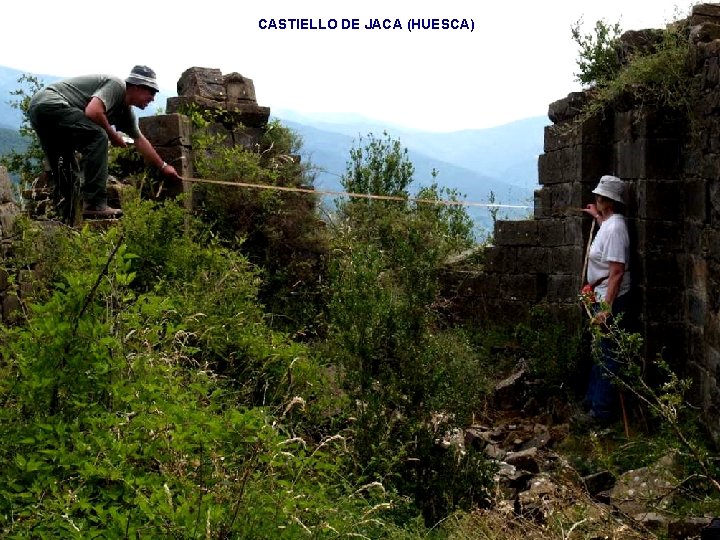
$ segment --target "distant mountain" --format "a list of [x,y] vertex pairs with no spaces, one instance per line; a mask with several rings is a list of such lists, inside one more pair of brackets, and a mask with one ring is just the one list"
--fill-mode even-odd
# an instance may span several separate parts
[[[446,173],[448,178],[440,180],[444,186],[449,179],[460,181],[452,185],[472,197],[486,199],[490,189],[497,195],[506,195],[510,189],[513,203],[530,196],[537,185],[537,157],[542,151],[544,126],[549,123],[545,117],[529,118],[493,128],[440,133],[411,130],[354,115],[302,115],[292,111],[278,110],[275,115],[303,135],[308,151],[318,152],[314,141],[319,132],[308,129],[340,134],[355,140],[370,133],[380,137],[385,132],[397,139],[413,154],[413,161],[420,156],[428,157],[441,174]],[[334,173],[344,173],[344,167],[329,169]],[[324,142],[332,137],[326,134],[321,137]],[[474,176],[468,176],[463,180],[463,176],[468,171]],[[419,173],[421,168],[415,162]]]
[[[407,148],[415,169],[416,186],[426,186],[435,181],[442,187],[454,188],[472,202],[487,202],[492,191],[498,203],[531,206],[533,192],[537,187],[537,156],[542,152],[543,128],[548,122],[545,117],[529,118],[493,128],[440,133],[414,130],[363,117],[353,113],[329,114],[301,114],[291,110],[275,109],[274,115],[303,138],[302,157],[317,167],[315,186],[320,190],[338,191],[342,189],[340,179],[345,171],[350,149],[358,146],[360,137],[366,138],[369,133],[382,138],[385,131]],[[24,72],[0,66],[0,127],[16,130],[21,122],[21,113],[8,104],[14,99],[11,93],[19,87],[17,80]],[[490,214],[487,208],[472,208],[468,210],[478,224],[485,229],[489,228]],[[160,92],[151,106],[144,111],[137,111],[142,116],[155,114],[159,108],[164,108],[167,97],[176,94]],[[500,217],[514,218],[528,215],[530,208],[516,210],[504,209],[499,212]],[[0,132],[0,153],[4,152],[2,144],[18,144]],[[40,79],[47,85],[60,77],[39,74]],[[431,173],[434,168],[439,175],[433,180]]]
[[[408,154],[415,167],[415,177],[417,186],[426,186],[435,181],[441,186],[454,188],[472,200],[486,200],[491,190],[498,200],[522,202],[532,195],[532,189],[524,186],[510,184],[496,178],[415,150],[407,144],[406,139],[400,135],[400,142],[408,149]],[[360,135],[353,136],[319,129],[287,120],[281,119],[282,123],[300,135],[303,139],[302,156],[318,167],[315,185],[320,189],[341,190],[340,178],[345,172],[350,150],[358,146]],[[382,131],[371,130],[375,136],[382,136]],[[439,173],[434,180],[431,174],[434,169]],[[366,140],[368,131],[361,136]]]
[[0,155],[4,155],[14,150],[20,152],[24,150],[27,145],[16,129],[0,127]]

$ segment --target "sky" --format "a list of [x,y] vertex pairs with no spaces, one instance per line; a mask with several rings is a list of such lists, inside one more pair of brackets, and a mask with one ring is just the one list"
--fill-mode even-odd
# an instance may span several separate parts
[[[620,24],[623,30],[662,27],[669,21],[688,14],[692,3],[673,0],[526,0],[266,0],[262,2],[129,0],[111,3],[106,0],[34,0],[29,4],[15,0],[3,3],[0,27],[0,65],[34,73],[65,76],[104,72],[125,77],[135,63],[153,67],[162,90],[174,94],[179,76],[190,66],[217,68],[224,73],[238,72],[254,81],[259,105],[292,110],[303,114],[350,113],[404,127],[427,131],[451,131],[491,127],[547,113],[548,104],[581,88],[575,80],[577,48],[571,37],[571,27],[580,19],[589,32],[597,19]],[[411,20],[465,20],[473,29],[408,29]],[[305,19],[308,26],[339,24],[337,29],[262,29],[270,19]],[[366,28],[373,20],[398,22],[401,28],[388,29]],[[357,29],[341,29],[343,19],[357,19]]]

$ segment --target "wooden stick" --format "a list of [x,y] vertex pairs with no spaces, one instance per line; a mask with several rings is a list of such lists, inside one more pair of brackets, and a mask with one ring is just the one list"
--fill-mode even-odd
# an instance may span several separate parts
[[581,283],[585,283],[587,269],[589,262],[589,254],[593,238],[593,234],[595,229],[596,224],[596,220],[594,217],[593,219],[586,248],[585,256],[583,266],[581,277]]
[[624,398],[622,390],[619,390],[619,396],[622,414],[623,421],[626,437],[626,438],[630,439],[629,426],[627,411],[625,405]]

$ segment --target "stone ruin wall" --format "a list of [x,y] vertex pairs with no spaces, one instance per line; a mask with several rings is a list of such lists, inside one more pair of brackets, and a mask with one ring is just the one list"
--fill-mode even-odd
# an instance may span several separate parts
[[635,325],[645,340],[645,357],[650,360],[660,353],[673,366],[694,380],[691,394],[701,408],[715,442],[720,442],[720,179],[720,4],[695,5],[689,20],[693,42],[693,76],[702,93],[688,115],[637,105],[622,106],[583,120],[579,115],[587,96],[575,92],[549,106],[551,124],[545,128],[544,153],[538,159],[540,189],[535,192],[533,220],[497,222],[483,272],[455,274],[455,293],[461,300],[463,315],[487,320],[516,322],[526,316],[529,305],[546,306],[569,330],[582,324],[585,316],[577,300],[591,219],[576,210],[595,200],[591,192],[603,174],[614,174],[629,182],[627,214],[632,246],[631,270],[634,281]]
[[[191,178],[196,175],[193,169],[192,126],[190,118],[182,113],[192,110],[216,112],[216,119],[207,127],[210,133],[223,136],[230,147],[236,145],[251,148],[259,142],[265,130],[270,114],[270,108],[258,105],[253,81],[235,72],[224,75],[219,69],[191,67],[182,74],[177,84],[178,96],[167,99],[167,114],[139,118],[140,129],[154,146],[164,161],[174,166],[181,176]],[[186,181],[182,188],[169,186],[169,196],[181,191],[192,194],[192,184]]]

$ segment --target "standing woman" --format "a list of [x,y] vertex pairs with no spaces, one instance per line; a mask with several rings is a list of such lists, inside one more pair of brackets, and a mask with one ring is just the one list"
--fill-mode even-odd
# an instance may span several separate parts
[[[587,272],[587,282],[594,292],[596,301],[593,307],[593,324],[606,325],[610,324],[611,320],[626,311],[631,283],[629,268],[630,251],[628,230],[624,215],[626,183],[616,176],[602,176],[598,185],[593,191],[596,203],[587,205],[583,210],[594,218],[600,226],[599,230],[590,247]],[[584,404],[588,412],[588,420],[603,423],[612,422],[616,407],[618,392],[612,383],[610,373],[616,374],[619,367],[615,345],[609,338],[603,338],[600,343],[601,361],[593,363]]]

